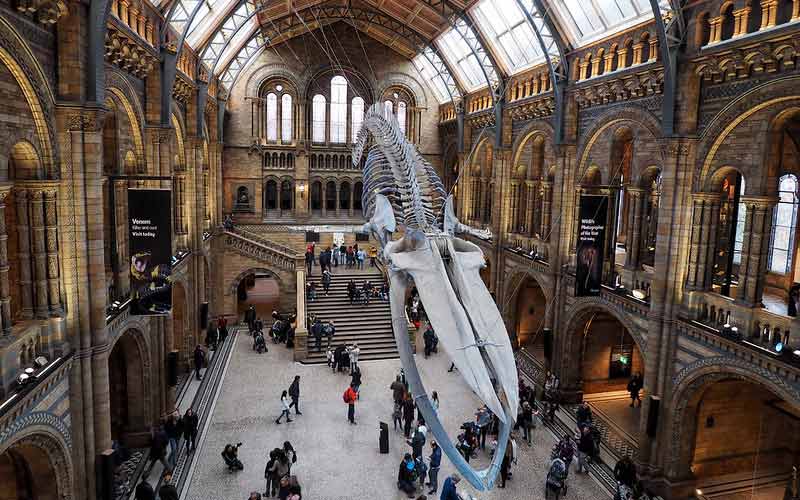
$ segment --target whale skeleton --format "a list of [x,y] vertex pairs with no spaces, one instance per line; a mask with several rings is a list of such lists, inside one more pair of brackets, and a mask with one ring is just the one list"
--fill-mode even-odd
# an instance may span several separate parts
[[[486,238],[488,233],[460,223],[454,213],[452,196],[448,197],[435,170],[406,139],[396,120],[379,105],[374,105],[367,112],[353,149],[353,165],[358,167],[370,137],[372,141],[365,163],[362,205],[365,217],[369,219],[361,231],[371,233],[381,244],[380,258],[386,265],[390,283],[389,295],[393,329],[401,360],[412,395],[430,430],[446,455],[466,480],[481,492],[492,488],[499,472],[519,404],[516,366],[510,341],[501,315],[478,272],[486,264],[481,248],[455,235],[468,233]],[[490,466],[476,471],[461,455],[434,410],[416,365],[407,333],[407,322],[404,308],[406,293],[413,279],[428,317],[446,351],[468,385],[499,419],[500,427],[497,449]],[[398,239],[392,238],[395,232],[403,235]]]

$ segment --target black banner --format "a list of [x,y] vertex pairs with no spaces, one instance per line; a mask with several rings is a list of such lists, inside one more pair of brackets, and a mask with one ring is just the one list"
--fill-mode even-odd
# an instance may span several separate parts
[[166,189],[128,189],[128,217],[130,262],[131,306],[131,315],[152,315],[169,313],[171,309],[171,282],[170,278],[172,253],[171,242],[171,191]]
[[608,196],[592,195],[581,195],[580,200],[579,220],[578,228],[575,296],[595,296],[600,294],[602,278],[608,201]]

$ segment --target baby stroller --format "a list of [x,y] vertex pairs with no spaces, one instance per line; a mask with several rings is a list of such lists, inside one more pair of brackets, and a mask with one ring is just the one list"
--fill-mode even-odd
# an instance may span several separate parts
[[264,337],[261,331],[255,333],[253,345],[253,349],[260,354],[268,351]]
[[562,496],[565,496],[567,492],[566,477],[567,479],[567,467],[563,460],[559,458],[555,458],[552,462],[546,478],[545,491],[545,499],[548,500],[552,499],[557,500]]

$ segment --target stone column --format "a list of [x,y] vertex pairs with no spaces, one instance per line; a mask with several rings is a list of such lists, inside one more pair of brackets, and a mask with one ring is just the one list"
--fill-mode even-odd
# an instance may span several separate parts
[[35,298],[35,313],[37,318],[43,319],[48,317],[47,276],[46,268],[47,260],[45,238],[44,215],[44,194],[43,190],[37,188],[29,189],[30,211],[30,218],[31,226]]
[[792,3],[792,12],[790,21],[795,21],[800,20],[800,0],[793,0]]
[[0,186],[0,321],[2,324],[2,334],[5,338],[10,335],[12,327],[12,323],[10,303],[10,290],[9,273],[8,250],[7,242],[8,238],[5,216],[5,200],[11,189],[10,185]]
[[632,65],[637,65],[642,63],[643,42],[639,42],[633,45],[633,56]]
[[305,283],[306,277],[304,257],[300,257],[295,260],[296,280],[296,294],[297,314],[295,334],[294,361],[300,361],[306,359],[308,355],[308,332],[306,328],[306,316]]
[[509,233],[517,233],[519,226],[519,218],[520,212],[519,207],[520,201],[520,186],[518,181],[512,181],[511,185],[509,205],[510,216]]
[[733,37],[741,36],[747,34],[747,27],[749,16],[750,11],[750,7],[743,7],[743,8],[733,11],[734,19],[734,32]]
[[721,41],[722,31],[722,23],[724,19],[722,15],[714,18],[709,19],[710,29],[709,43],[717,43]]
[[535,198],[536,188],[533,181],[526,181],[526,191],[527,189],[524,223],[528,236],[533,236],[535,230],[534,223],[535,219],[534,212],[535,207],[537,207]]
[[544,241],[549,241],[549,237],[551,222],[552,200],[552,189],[553,183],[550,181],[541,181],[541,197],[542,207],[541,214],[542,212],[541,221],[541,239]]
[[627,226],[626,245],[626,258],[625,267],[629,269],[638,269],[640,265],[640,253],[641,243],[643,200],[645,192],[642,188],[634,187],[626,187],[631,205],[629,209],[629,221]]
[[22,187],[15,190],[15,196],[17,212],[16,215],[18,241],[17,255],[19,266],[19,282],[20,286],[21,316],[22,319],[33,319],[33,286],[31,274],[30,238],[28,210],[28,191]]
[[60,274],[58,256],[58,221],[56,208],[58,189],[55,184],[52,188],[48,188],[44,193],[44,208],[46,239],[47,283],[49,303],[48,303],[50,315],[61,315],[63,311],[60,294]]
[[746,208],[746,216],[743,240],[742,256],[739,268],[739,284],[737,290],[736,302],[751,307],[760,307],[762,303],[763,291],[766,275],[773,208],[777,202],[775,198],[741,196],[740,201]]
[[778,2],[777,0],[761,0],[760,5],[762,12],[761,24],[759,30],[768,28],[776,25],[776,18]]
[[626,47],[620,47],[617,52],[617,68],[618,70],[626,68],[626,63],[627,63],[626,59],[628,50]]
[[709,290],[712,282],[714,255],[716,243],[716,235],[721,199],[720,193],[693,193],[692,198],[693,208],[689,258],[689,263],[686,284],[687,290]]

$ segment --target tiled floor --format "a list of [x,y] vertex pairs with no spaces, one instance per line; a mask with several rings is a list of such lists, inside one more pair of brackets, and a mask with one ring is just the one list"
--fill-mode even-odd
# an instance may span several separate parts
[[[324,366],[307,366],[290,362],[290,352],[283,347],[270,345],[269,353],[261,355],[252,352],[248,335],[240,335],[209,427],[208,435],[203,438],[190,484],[182,497],[189,500],[246,499],[250,491],[264,490],[263,472],[268,451],[289,439],[298,452],[298,461],[292,471],[300,480],[305,500],[392,500],[406,498],[396,490],[397,468],[403,453],[410,450],[400,434],[391,430],[391,396],[388,387],[400,367],[398,359],[362,363],[363,378],[362,397],[356,409],[357,426],[348,425],[341,395],[349,382],[349,376],[333,374]],[[520,443],[521,453],[508,488],[478,494],[461,481],[461,485],[478,499],[541,499],[553,438],[549,432],[541,428],[536,431],[533,448]],[[453,438],[461,423],[471,418],[478,403],[457,373],[446,373],[450,362],[443,353],[428,360],[418,359],[428,391],[437,390],[442,400],[441,415]],[[301,375],[301,416],[293,417],[293,423],[277,425],[273,422],[279,413],[280,391],[287,386],[295,375]],[[569,500],[597,500],[609,498],[591,477],[575,474],[573,469],[569,479]],[[240,453],[246,469],[238,473],[228,473],[219,456],[225,443],[243,442]],[[381,456],[378,451],[378,424],[380,420],[390,422],[390,454]],[[445,458],[440,476],[440,483],[454,470]],[[482,467],[488,461],[482,456],[478,463]]]

